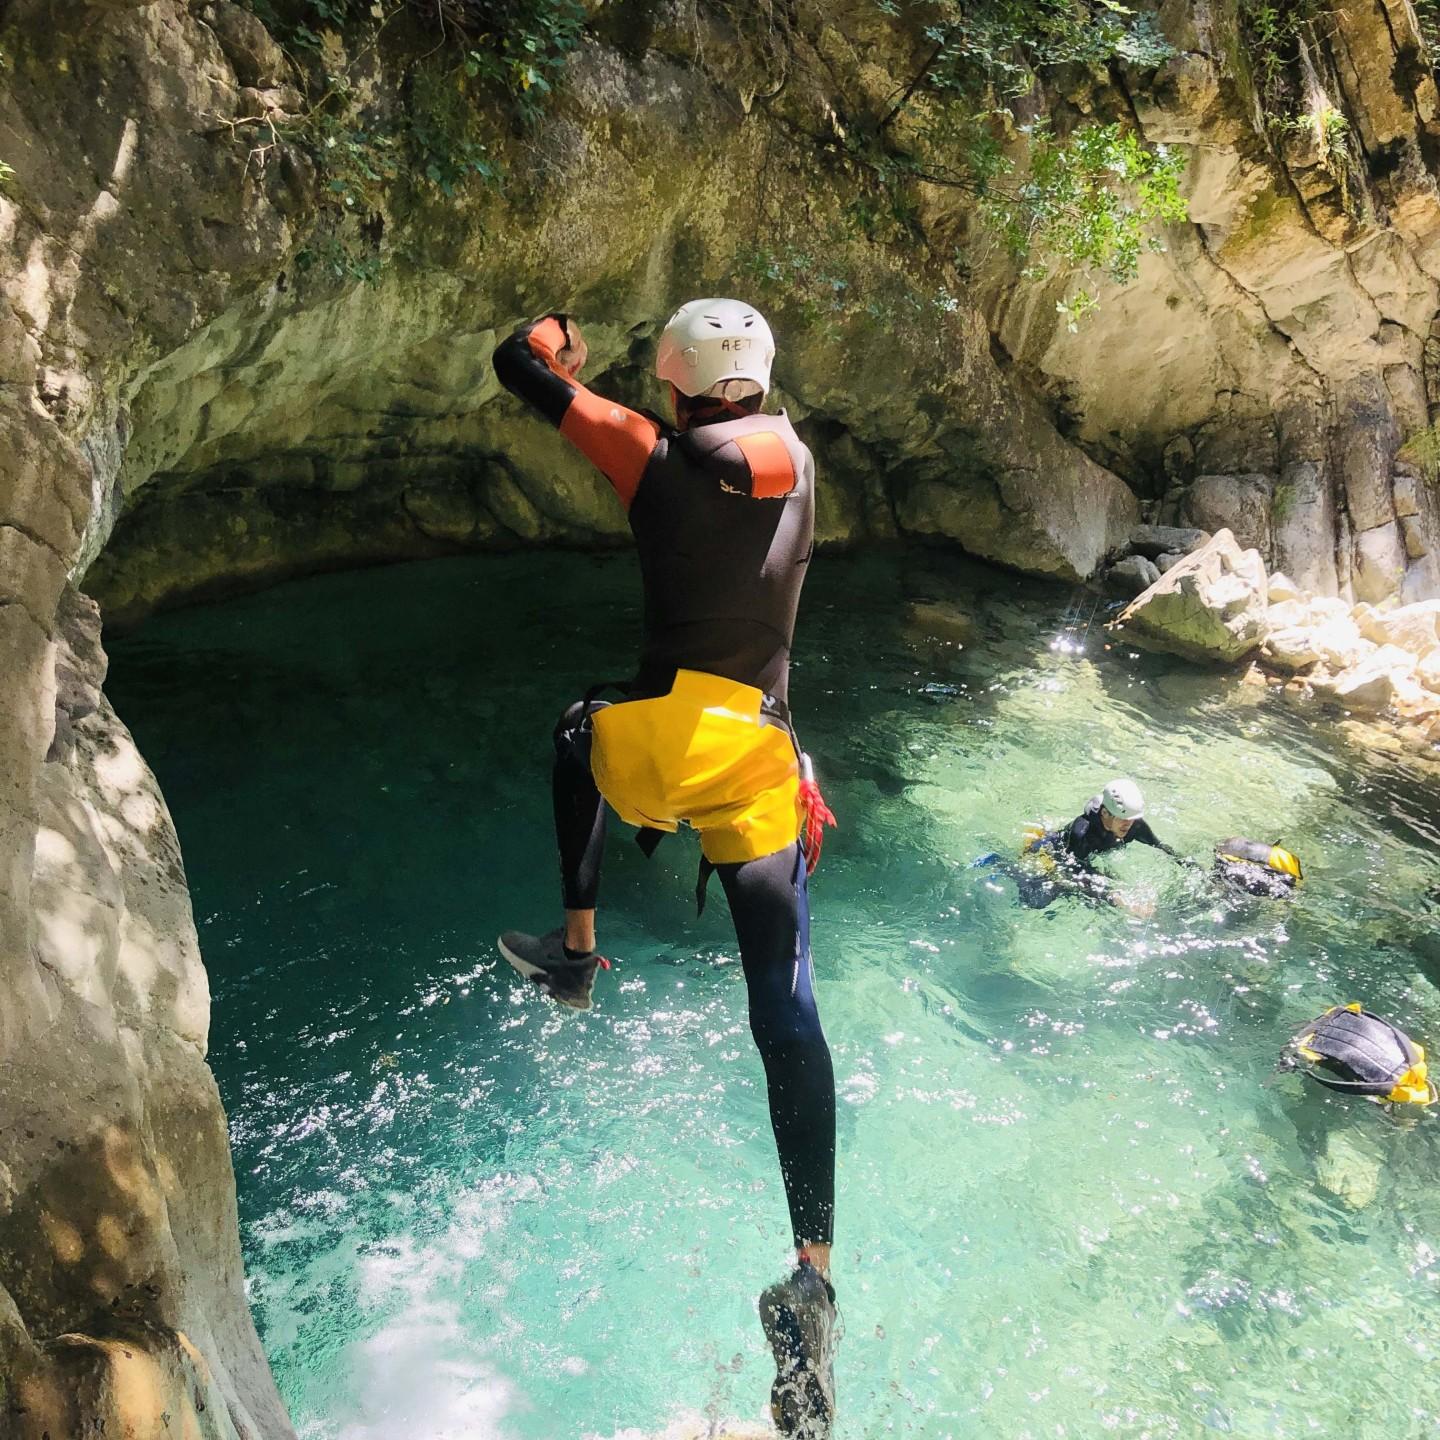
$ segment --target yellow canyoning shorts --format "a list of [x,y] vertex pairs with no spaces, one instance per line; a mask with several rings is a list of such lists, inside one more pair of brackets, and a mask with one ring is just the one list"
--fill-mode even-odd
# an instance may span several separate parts
[[679,669],[672,690],[665,696],[617,703],[596,711],[591,765],[597,788],[622,820],[632,825],[674,832],[682,821],[699,831],[704,856],[714,864],[743,862],[772,854],[794,844],[800,831],[798,762],[793,742],[784,727],[761,723],[761,690],[710,674]]

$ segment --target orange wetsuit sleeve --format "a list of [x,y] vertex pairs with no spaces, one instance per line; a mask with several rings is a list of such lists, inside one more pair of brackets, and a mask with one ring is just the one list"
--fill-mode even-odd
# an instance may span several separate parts
[[560,365],[557,356],[567,342],[564,315],[552,314],[519,329],[495,349],[494,364],[498,378],[508,390],[530,403],[603,472],[628,510],[661,435],[660,427],[654,420],[598,395],[583,386]]

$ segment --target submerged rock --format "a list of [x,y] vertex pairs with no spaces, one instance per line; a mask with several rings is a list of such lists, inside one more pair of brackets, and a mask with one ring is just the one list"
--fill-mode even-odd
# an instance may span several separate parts
[[699,1416],[678,1420],[661,1432],[652,1432],[630,1429],[617,1432],[610,1440],[775,1440],[776,1433],[770,1425],[737,1420],[715,1422]]
[[1236,661],[1256,649],[1263,639],[1267,601],[1265,567],[1257,551],[1240,548],[1230,531],[1222,529],[1201,549],[1180,562],[1125,609],[1116,623],[1128,639],[1141,646],[1202,660]]
[[1358,1210],[1369,1206],[1378,1194],[1383,1162],[1381,1156],[1359,1136],[1349,1130],[1333,1130],[1327,1135],[1324,1149],[1316,1161],[1316,1177],[1321,1186],[1353,1209]]
[[953,604],[941,601],[915,601],[909,605],[906,616],[907,629],[924,640],[963,647],[973,642],[977,623],[972,615]]

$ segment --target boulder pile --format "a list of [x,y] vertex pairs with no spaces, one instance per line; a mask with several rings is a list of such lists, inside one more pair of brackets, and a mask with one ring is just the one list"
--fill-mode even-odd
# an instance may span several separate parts
[[[1199,543],[1190,553],[1170,560],[1171,551],[1158,552],[1168,565],[1121,613],[1111,626],[1136,646],[1229,665],[1249,658],[1295,694],[1332,701],[1350,712],[1404,722],[1427,744],[1440,743],[1440,598],[1402,605],[1397,597],[1375,604],[1307,594],[1282,573],[1267,574],[1258,550],[1242,548],[1228,528],[1208,537],[1197,531],[1183,532]],[[1129,561],[1147,560],[1141,543],[1172,543],[1167,533],[1135,541]],[[1169,527],[1138,527],[1142,531],[1168,531]]]
[[1141,523],[1131,529],[1127,553],[1104,573],[1104,585],[1110,593],[1127,598],[1139,595],[1193,552],[1211,540],[1210,532],[1196,528]]
[[1134,643],[1203,661],[1235,662],[1257,650],[1266,635],[1267,577],[1258,551],[1241,549],[1229,530],[1222,530],[1197,549],[1177,559],[1123,611],[1116,623]]

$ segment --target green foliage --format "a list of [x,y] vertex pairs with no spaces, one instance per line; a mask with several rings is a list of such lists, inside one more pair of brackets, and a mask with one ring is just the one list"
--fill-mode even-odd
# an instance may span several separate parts
[[406,17],[437,38],[432,51],[455,56],[469,78],[483,80],[493,93],[503,94],[523,119],[534,120],[584,33],[585,12],[578,0],[246,0],[250,7],[286,47],[297,53],[323,54],[323,32],[328,29],[350,36],[380,29]]
[[324,111],[315,116],[310,137],[324,166],[326,196],[332,204],[361,215],[379,210],[385,188],[400,174],[400,139],[394,132],[384,128],[370,129],[356,123],[349,110],[335,113]]
[[448,198],[453,198],[467,182],[477,179],[488,184],[498,181],[498,171],[477,131],[477,107],[469,91],[465,67],[444,71],[419,66],[412,76],[405,121],[406,136],[413,170]]
[[[850,208],[857,230],[871,240],[918,239],[916,182],[965,190],[979,198],[981,212],[1034,279],[1046,273],[1049,265],[1101,270],[1122,283],[1134,279],[1144,248],[1162,248],[1153,228],[1187,218],[1179,187],[1184,159],[1163,147],[1150,149],[1120,123],[1085,125],[1064,136],[1042,122],[1016,133],[1010,107],[1054,66],[1100,67],[1116,61],[1153,68],[1175,53],[1151,15],[1139,15],[1115,0],[877,0],[877,8],[930,43],[927,58],[884,115],[869,125],[852,125],[842,141],[848,156],[876,181],[870,197]],[[1073,326],[1098,303],[1086,289],[1060,304],[1067,325]]]
[[856,238],[836,225],[804,244],[753,245],[741,250],[736,259],[736,275],[751,292],[768,298],[771,304],[795,316],[825,335],[835,337],[843,324],[859,320],[887,330],[910,322],[923,329],[938,317],[957,311],[961,301],[944,286],[928,290],[914,283],[910,277],[867,267],[863,278],[847,265],[845,246]]
[[852,305],[849,279],[824,246],[802,248],[792,243],[776,248],[757,244],[743,248],[736,258],[737,271],[744,280],[762,293],[784,292],[788,302],[806,319],[812,321],[848,315]]
[[1276,138],[1301,134],[1312,140],[1321,166],[1337,183],[1342,208],[1349,213],[1355,206],[1351,180],[1359,168],[1347,117],[1324,96],[1312,57],[1319,52],[1322,31],[1333,15],[1317,0],[1240,0],[1239,14],[1242,34],[1254,78],[1262,115],[1269,133]]
[[1188,210],[1178,188],[1184,162],[1180,155],[1163,147],[1147,150],[1134,133],[1115,124],[1085,126],[1062,142],[1043,124],[1032,129],[1029,169],[1020,186],[1008,194],[988,188],[982,206],[1017,259],[1031,261],[1032,279],[1046,258],[1075,269],[1101,268],[1122,284],[1135,279],[1142,250],[1164,248],[1158,237],[1146,234],[1151,225],[1184,221]]
[[1142,16],[1115,0],[972,0],[876,0],[879,10],[900,20],[920,20],[926,38],[935,43],[924,84],[933,91],[948,91],[980,99],[994,94],[1006,99],[1029,92],[1037,70],[1062,64],[1103,65],[1116,58],[1144,65],[1157,65],[1174,52],[1160,33],[1152,16]]
[[[451,201],[471,182],[496,186],[503,180],[484,135],[498,121],[535,122],[582,37],[585,13],[578,0],[245,0],[294,60],[308,95],[305,112],[278,123],[260,116],[239,123],[262,136],[252,153],[261,162],[278,144],[302,145],[316,161],[324,218],[315,238],[296,257],[299,270],[344,281],[373,281],[380,272],[387,195],[397,183],[432,188]],[[389,116],[362,105],[349,73],[390,31],[389,53],[405,67],[404,106]]]
[[374,284],[383,270],[383,258],[376,250],[364,248],[354,241],[335,233],[326,233],[315,238],[313,242],[295,253],[295,265],[300,272],[320,274],[333,280]]
[[1398,458],[1415,465],[1428,483],[1433,486],[1440,482],[1440,426],[1432,425],[1422,429],[1410,436],[1398,452]]
[[496,0],[470,8],[484,13],[485,28],[465,52],[464,63],[467,76],[494,84],[507,91],[523,119],[534,120],[581,38],[586,14],[577,0]]
[[1238,13],[1247,57],[1254,77],[1262,112],[1270,125],[1281,125],[1295,118],[1305,107],[1304,88],[1300,80],[1302,47],[1313,43],[1315,26],[1327,14],[1319,0],[1240,0]]
[[1412,0],[1419,30],[1432,66],[1440,55],[1440,0]]
[[1099,306],[1098,298],[1084,289],[1078,291],[1067,300],[1056,301],[1056,310],[1070,333],[1077,333],[1081,322]]
[[1354,158],[1351,148],[1349,123],[1344,114],[1327,102],[1316,108],[1309,117],[1323,168],[1339,183],[1342,205],[1347,211],[1351,208],[1349,177]]

